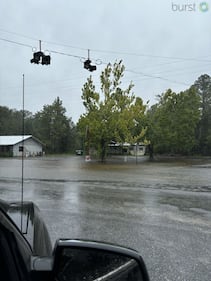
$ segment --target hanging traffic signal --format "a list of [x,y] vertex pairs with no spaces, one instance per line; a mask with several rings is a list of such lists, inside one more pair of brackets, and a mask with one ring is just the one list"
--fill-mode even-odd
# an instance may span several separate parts
[[33,59],[31,59],[31,63],[39,64],[41,63],[43,65],[49,65],[51,60],[51,59],[50,55],[46,55],[42,52],[41,51],[33,53]]
[[39,64],[42,57],[44,55],[43,52],[40,51],[38,52],[33,53],[33,59],[31,59],[31,63]]
[[89,70],[91,61],[88,59],[84,62],[84,68],[88,70]]
[[39,50],[38,52],[34,52],[33,54],[33,58],[31,59],[31,63],[46,65],[49,65],[51,60],[51,59],[50,55],[45,55],[41,50],[41,40],[39,40]]
[[49,65],[51,60],[51,59],[50,55],[44,55],[42,56],[42,60],[41,64],[44,65]]
[[84,68],[90,71],[91,72],[96,70],[97,69],[96,65],[91,65],[90,55],[90,51],[88,48],[88,59],[84,61]]
[[91,61],[92,60],[88,59],[84,62],[84,68],[92,72],[93,71],[94,71],[98,68],[94,65],[91,65]]

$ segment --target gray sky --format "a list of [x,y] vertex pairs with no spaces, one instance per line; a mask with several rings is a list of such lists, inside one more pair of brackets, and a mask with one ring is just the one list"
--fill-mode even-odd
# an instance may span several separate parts
[[[134,94],[141,97],[145,101],[150,100],[151,105],[156,102],[156,95],[160,94],[169,88],[177,92],[187,89],[201,75],[205,73],[211,75],[211,1],[204,2],[210,5],[208,11],[200,11],[200,5],[203,1],[159,0],[79,0],[75,1],[69,0],[23,0],[17,1],[13,0],[1,0],[0,5],[1,18],[0,23],[0,48],[1,52],[0,93],[0,105],[18,109],[22,109],[22,75],[25,74],[25,108],[34,113],[42,109],[44,104],[51,104],[57,96],[61,98],[69,116],[76,122],[84,110],[81,98],[81,89],[87,78],[91,74],[97,87],[99,87],[99,76],[107,63],[122,59],[127,71],[123,80],[123,87],[127,86],[131,80],[135,83]],[[32,47],[39,48],[39,40],[42,40],[42,50],[48,53],[51,49],[51,66],[35,65],[30,63],[33,52]],[[86,58],[88,54],[90,48],[90,56],[93,63],[102,62],[92,74],[83,68],[82,58]],[[69,54],[69,56],[55,53],[54,52]],[[5,40],[13,41],[21,44],[16,44]],[[206,8],[205,4],[202,9]]]

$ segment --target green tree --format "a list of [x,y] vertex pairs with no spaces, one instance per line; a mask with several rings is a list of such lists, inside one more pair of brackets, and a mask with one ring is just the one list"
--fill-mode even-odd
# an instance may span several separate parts
[[86,153],[89,153],[89,147],[94,147],[98,152],[102,161],[105,159],[109,142],[114,141],[121,143],[134,141],[134,139],[139,140],[144,137],[145,128],[142,126],[141,119],[146,109],[142,102],[141,98],[136,98],[132,92],[133,85],[131,82],[126,89],[121,89],[121,80],[123,77],[125,68],[121,61],[118,63],[114,63],[114,65],[108,64],[104,71],[100,74],[101,94],[97,92],[91,76],[88,78],[82,89],[82,98],[86,111],[86,113],[79,118],[78,127],[82,135],[85,135],[85,149]]
[[[3,135],[21,135],[23,132],[23,111],[21,110],[19,111],[15,109],[9,109],[8,107],[0,106],[0,134]],[[31,134],[32,132],[32,127],[33,117],[32,113],[26,110],[24,112],[24,133],[27,134]]]
[[197,135],[199,143],[199,151],[203,154],[207,154],[211,155],[211,78],[209,75],[205,74],[203,75],[202,75],[195,81],[194,86],[200,98],[201,102],[200,106],[201,112],[201,119],[198,128],[198,133]]
[[10,125],[11,127],[10,123],[12,112],[8,107],[0,106],[0,134],[3,135],[7,135],[10,130]]
[[196,130],[200,117],[200,112],[199,108],[200,102],[199,98],[194,88],[193,87],[183,92],[177,94],[173,92],[169,89],[159,97],[159,102],[151,107],[147,114],[148,118],[148,124],[149,128],[147,133],[149,139],[157,152],[164,153],[174,153],[189,154],[194,148],[196,144],[196,140],[195,136]]
[[69,151],[70,136],[71,128],[73,128],[73,124],[71,120],[65,116],[66,110],[62,105],[62,102],[58,96],[52,105],[44,105],[42,110],[35,114],[33,130],[36,137],[37,137],[45,143],[47,152],[54,153],[61,153]]

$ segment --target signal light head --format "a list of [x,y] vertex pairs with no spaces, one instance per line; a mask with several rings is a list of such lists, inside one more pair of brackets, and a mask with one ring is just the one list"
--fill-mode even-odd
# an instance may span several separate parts
[[94,71],[98,68],[94,65],[91,65],[91,60],[87,59],[84,63],[84,68],[92,72],[93,71]]
[[43,55],[42,58],[42,63],[41,61],[42,65],[49,65],[51,60],[51,59],[50,55]]
[[96,70],[98,68],[94,65],[90,65],[89,70],[91,72]]
[[38,52],[33,53],[33,59],[31,59],[31,63],[39,64],[40,62],[41,57],[44,55],[43,52],[40,51]]
[[92,60],[87,59],[84,63],[84,68],[88,70],[89,70],[90,65],[91,61]]

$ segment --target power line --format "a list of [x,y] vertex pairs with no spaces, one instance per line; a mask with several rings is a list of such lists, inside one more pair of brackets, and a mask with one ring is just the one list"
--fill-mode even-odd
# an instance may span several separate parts
[[75,55],[74,55],[67,53],[62,52],[53,50],[49,50],[49,52],[62,55],[68,56],[81,59],[81,60],[85,60],[86,58],[86,57]]
[[[0,32],[1,30],[2,32],[10,34],[24,38],[35,41],[40,41],[38,40],[40,39],[36,38],[26,35],[11,31],[10,31],[0,28]],[[66,44],[63,44],[55,42],[43,40],[41,41],[44,42],[48,44],[60,46],[65,47],[81,50],[83,50],[87,51],[88,48],[84,48],[70,45]]]
[[[122,55],[134,56],[139,57],[145,57],[161,59],[173,60],[177,60],[175,63],[182,61],[192,61],[205,62],[209,62],[206,60],[204,60],[200,58],[187,58],[183,57],[165,56],[157,55],[138,53],[130,52],[116,51],[110,50],[90,49],[90,47],[89,50],[93,52],[106,53]],[[42,40],[42,42],[44,42],[48,44],[60,46],[64,47],[71,48],[79,50],[87,51],[88,49],[88,48],[80,47],[67,44],[65,44],[49,41]],[[1,31],[28,39],[35,41],[40,41],[36,38],[32,37],[18,33],[10,31],[5,30],[0,28],[0,32]],[[63,53],[61,53],[61,54],[70,56],[68,55],[70,54]],[[22,44],[25,45],[27,44]]]
[[[26,47],[33,49],[36,48],[28,44],[23,43],[16,41],[3,38],[0,38],[1,41],[3,41],[14,44]],[[86,57],[75,55],[67,53],[61,52],[54,50],[48,50],[49,52],[62,55],[68,56],[81,59],[85,60],[86,58]]]
[[[188,85],[187,83],[181,82],[174,80],[173,80],[159,76],[145,73],[141,72],[137,72],[132,70],[127,69],[126,71],[129,72],[136,74],[139,74],[145,77],[163,80],[165,81],[172,82],[177,84]],[[148,56],[156,58],[175,59],[181,60],[192,61],[198,61],[202,62],[201,60],[197,59],[184,58],[166,57],[150,55],[146,55],[133,53],[126,53],[122,52],[122,54],[126,54],[138,56]],[[82,61],[86,60],[86,57],[63,52],[54,50],[49,50],[49,52],[61,55],[63,55],[80,59]],[[3,41],[14,44],[26,47],[33,49],[34,48],[30,45],[12,40],[7,39],[3,38],[0,38],[1,41]],[[100,62],[97,64],[105,64],[107,63],[100,61],[102,60],[97,60]],[[106,52],[107,51],[95,50],[91,50],[94,51]],[[118,52],[113,52],[112,50],[112,53],[116,53]],[[211,61],[207,61],[206,59],[206,62],[211,62]],[[9,32],[12,33],[14,32]]]
[[[108,53],[117,54],[133,56],[142,57],[158,58],[163,59],[168,59],[180,61],[194,61],[203,62],[207,62],[207,60],[203,60],[195,58],[176,57],[172,56],[164,56],[148,54],[133,53],[127,52],[113,51],[105,50],[93,49],[89,49],[94,52]],[[209,62],[211,62],[210,60]],[[173,63],[175,63],[174,61]]]
[[50,41],[42,41],[48,44],[53,45],[64,47],[69,48],[80,50],[86,51],[89,49],[87,48],[81,47],[69,45],[67,44],[63,44]]
[[0,28],[0,32],[1,31],[5,33],[12,34],[16,36],[22,37],[30,40],[38,41],[39,39],[32,37],[30,37],[26,35],[21,34],[16,32],[10,31],[8,31],[4,29]]
[[166,81],[173,83],[179,84],[187,86],[189,86],[189,84],[182,82],[174,80],[173,80],[159,76],[147,74],[142,72],[138,72],[131,70],[127,69],[124,71],[130,72],[135,74],[139,74],[145,77],[151,78],[158,79]]
[[[81,61],[85,61],[87,58],[83,56],[75,55],[68,53],[63,52],[54,50],[46,50],[49,52],[61,55],[77,58],[81,60]],[[37,49],[36,48],[28,44],[22,43],[17,41],[11,40],[4,38],[0,38],[1,41],[3,41],[14,44],[30,48],[33,50]],[[100,59],[96,59],[96,64],[102,64],[102,61]]]
[[3,38],[0,38],[1,41],[3,41],[18,45],[27,47],[32,49],[33,47],[30,45],[23,43],[11,40]]

